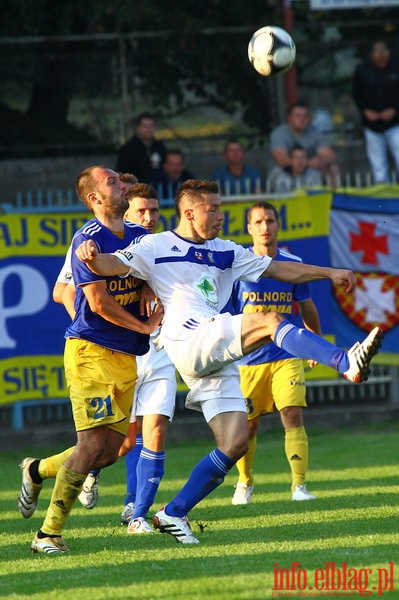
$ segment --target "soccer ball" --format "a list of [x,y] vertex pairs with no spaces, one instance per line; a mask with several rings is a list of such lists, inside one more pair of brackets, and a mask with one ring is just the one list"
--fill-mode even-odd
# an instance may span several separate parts
[[282,28],[275,26],[266,26],[257,30],[253,35],[248,46],[248,54],[249,60],[257,72],[264,76],[276,75],[288,71],[294,62],[296,54],[296,48],[293,40],[289,34]]

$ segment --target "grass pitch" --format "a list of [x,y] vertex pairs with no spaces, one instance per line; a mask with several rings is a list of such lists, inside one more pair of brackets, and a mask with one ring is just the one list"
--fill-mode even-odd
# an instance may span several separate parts
[[[307,486],[318,497],[316,501],[292,502],[290,498],[290,477],[284,453],[283,434],[278,431],[260,436],[255,465],[256,482],[252,505],[232,507],[231,502],[236,475],[235,468],[226,478],[225,483],[194,509],[190,515],[192,528],[201,545],[189,546],[178,545],[169,534],[128,535],[119,522],[125,491],[125,469],[123,460],[103,471],[100,481],[100,498],[98,506],[90,512],[76,504],[63,534],[72,552],[59,556],[32,555],[29,549],[34,533],[42,523],[50,496],[51,481],[45,482],[37,511],[31,519],[25,520],[17,513],[16,502],[20,485],[19,461],[26,456],[46,456],[46,452],[34,450],[22,453],[11,452],[1,455],[0,509],[0,596],[23,600],[129,599],[142,600],[263,600],[275,597],[399,597],[398,469],[399,465],[398,444],[399,425],[360,431],[347,430],[338,432],[308,431],[311,455]],[[195,463],[213,448],[210,442],[168,446],[167,450],[166,473],[150,516],[164,503],[171,499],[185,481]]]

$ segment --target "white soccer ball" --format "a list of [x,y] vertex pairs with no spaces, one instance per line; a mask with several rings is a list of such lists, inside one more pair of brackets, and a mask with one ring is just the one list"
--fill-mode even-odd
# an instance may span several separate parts
[[295,44],[291,36],[282,28],[275,26],[266,26],[257,30],[253,35],[248,46],[248,54],[249,60],[257,72],[264,76],[276,75],[288,71],[294,62],[296,54],[296,49]]

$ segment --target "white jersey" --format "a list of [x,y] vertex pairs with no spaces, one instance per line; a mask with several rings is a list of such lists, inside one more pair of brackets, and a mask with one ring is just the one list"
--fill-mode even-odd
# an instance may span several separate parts
[[67,253],[65,257],[65,261],[63,265],[57,278],[56,283],[62,283],[66,284],[73,283],[72,274],[71,258],[72,248],[71,244],[68,249]]
[[205,317],[212,317],[221,312],[231,297],[233,282],[237,280],[250,281],[257,281],[262,273],[266,270],[272,259],[267,256],[258,256],[232,241],[216,239],[199,243],[194,243],[181,237],[174,232],[169,231],[146,236],[138,243],[116,252],[115,255],[129,267],[129,274],[146,280],[163,304],[165,311],[161,334],[176,340],[186,337],[184,333],[196,328]]

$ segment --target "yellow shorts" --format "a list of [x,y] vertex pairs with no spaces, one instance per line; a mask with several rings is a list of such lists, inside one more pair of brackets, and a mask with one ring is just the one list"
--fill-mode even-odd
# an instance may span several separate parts
[[279,411],[287,406],[306,406],[306,391],[302,359],[293,358],[263,364],[246,366],[239,366],[241,382],[241,387],[247,406],[248,420],[252,420],[264,414],[271,413],[276,409]]
[[124,435],[127,431],[133,399],[135,384],[137,378],[136,357],[134,356],[111,350],[85,340],[71,338],[66,340],[64,356],[65,374],[71,402],[76,431],[81,431],[101,426],[107,426],[111,429]]

